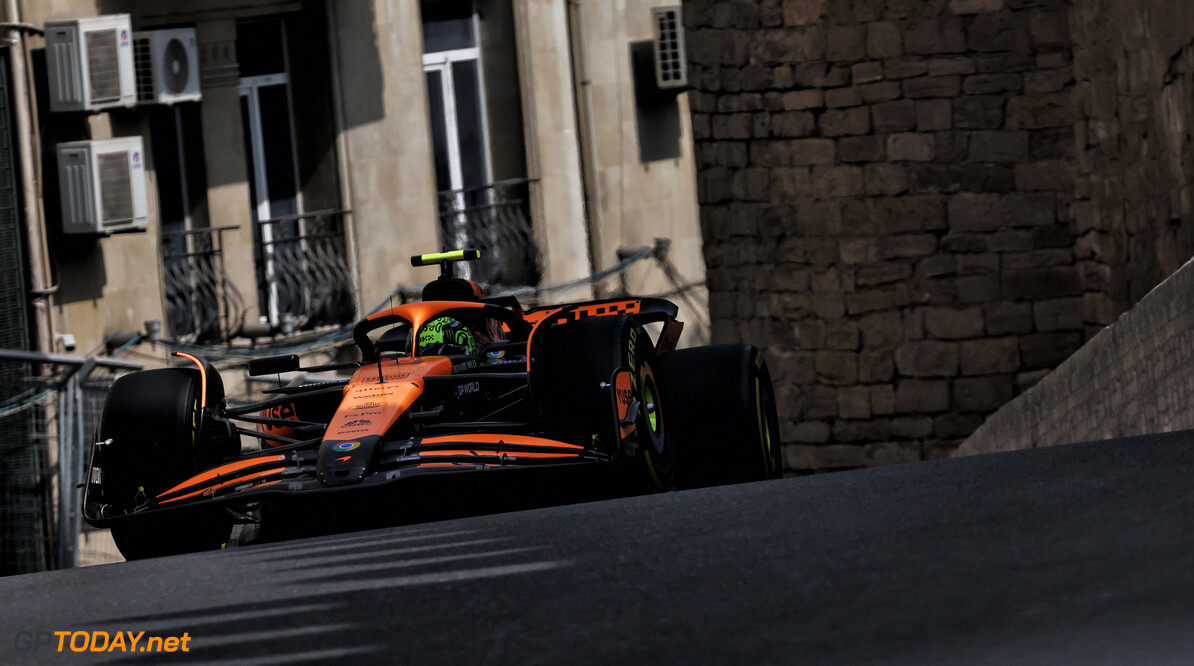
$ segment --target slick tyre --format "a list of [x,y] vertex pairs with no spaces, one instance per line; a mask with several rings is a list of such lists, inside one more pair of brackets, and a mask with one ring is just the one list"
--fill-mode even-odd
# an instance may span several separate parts
[[[108,393],[101,420],[100,440],[112,440],[103,450],[103,493],[106,501],[127,512],[195,474],[198,467],[201,419],[198,372],[171,368],[137,372],[118,378]],[[130,560],[218,548],[226,542],[231,526],[218,512],[198,511],[174,513],[167,518],[144,518],[113,526],[111,531],[117,546],[126,559]]]
[[[596,438],[604,449],[614,454],[617,483],[628,492],[636,493],[668,490],[674,485],[675,453],[668,431],[670,421],[666,417],[666,396],[659,380],[658,361],[651,339],[644,329],[630,318],[623,316],[597,316],[549,329],[536,361],[535,383],[537,396],[549,434],[564,441],[589,444]],[[619,370],[629,371],[629,403],[639,403],[633,426],[619,423],[619,413],[612,389]],[[623,446],[624,439],[633,446]],[[627,455],[629,448],[635,455]]]
[[660,362],[665,391],[669,398],[672,434],[677,450],[677,486],[689,488],[778,478],[783,472],[775,402],[770,373],[758,349],[750,345],[716,345],[675,351],[661,357]]

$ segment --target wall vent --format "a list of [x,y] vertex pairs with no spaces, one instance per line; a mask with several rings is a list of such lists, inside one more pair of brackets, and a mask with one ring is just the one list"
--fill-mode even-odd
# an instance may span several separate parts
[[688,87],[686,54],[681,5],[656,7],[652,9],[652,14],[655,32],[654,45],[656,87],[662,90]]

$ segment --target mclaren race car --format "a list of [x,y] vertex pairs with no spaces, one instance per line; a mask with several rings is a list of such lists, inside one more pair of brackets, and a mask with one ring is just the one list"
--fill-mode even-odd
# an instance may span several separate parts
[[361,362],[302,368],[297,356],[279,356],[251,361],[248,374],[268,377],[296,371],[352,373],[343,379],[268,389],[268,399],[247,406],[228,406],[219,372],[200,356],[176,352],[180,366],[132,373],[116,380],[106,400],[84,495],[85,519],[95,527],[108,527],[127,560],[222,547],[239,522],[260,541],[617,495],[775,478],[782,472],[771,377],[759,350],[746,344],[675,349],[683,327],[674,304],[660,298],[620,298],[524,310],[513,296],[486,297],[479,285],[453,275],[453,262],[479,258],[479,250],[413,256],[413,265],[441,265],[441,275],[423,288],[422,301],[386,308],[358,322],[351,333]]

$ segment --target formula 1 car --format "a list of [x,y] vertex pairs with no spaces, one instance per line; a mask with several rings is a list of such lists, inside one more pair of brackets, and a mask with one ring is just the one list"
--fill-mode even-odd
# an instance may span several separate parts
[[[251,405],[229,407],[218,371],[200,356],[176,352],[183,367],[148,370],[119,377],[106,399],[84,498],[84,518],[95,527],[108,527],[127,560],[223,547],[236,523],[246,524],[264,540],[608,496],[775,478],[782,472],[771,377],[759,351],[750,345],[723,345],[675,350],[682,328],[674,303],[658,298],[609,299],[524,310],[513,296],[486,297],[479,285],[453,275],[453,262],[480,258],[476,249],[411,257],[414,266],[441,265],[441,276],[424,287],[422,301],[384,309],[358,322],[351,333],[362,361],[305,368],[294,354],[251,361],[249,375],[353,370],[350,378],[268,389],[269,398]],[[659,328],[654,342],[645,327]]]

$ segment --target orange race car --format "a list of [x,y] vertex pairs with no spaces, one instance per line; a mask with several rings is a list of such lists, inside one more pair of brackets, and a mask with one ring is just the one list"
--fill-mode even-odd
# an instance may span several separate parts
[[[721,345],[675,350],[682,328],[674,303],[658,298],[610,299],[524,310],[513,296],[487,297],[477,284],[453,276],[452,262],[480,258],[476,249],[412,257],[415,266],[440,264],[441,276],[424,287],[422,301],[385,309],[358,322],[351,333],[362,361],[301,369],[298,356],[278,356],[251,361],[248,373],[259,376],[299,370],[353,372],[346,379],[270,389],[270,399],[234,408],[227,405],[219,372],[201,357],[178,352],[180,367],[137,372],[117,379],[106,400],[84,500],[86,521],[97,527],[109,527],[124,557],[133,559],[222,547],[238,522],[264,540],[600,497],[773,478],[782,472],[771,377],[759,351],[751,345]],[[260,451],[242,443],[260,441]]]

